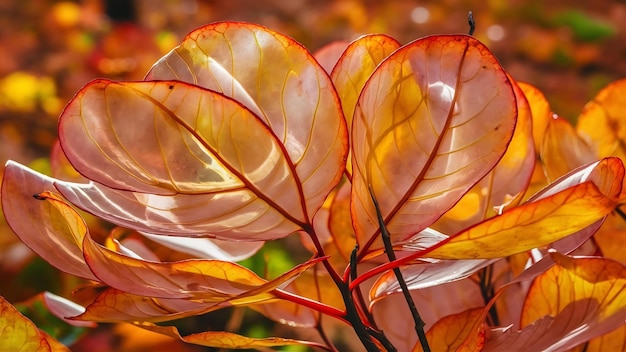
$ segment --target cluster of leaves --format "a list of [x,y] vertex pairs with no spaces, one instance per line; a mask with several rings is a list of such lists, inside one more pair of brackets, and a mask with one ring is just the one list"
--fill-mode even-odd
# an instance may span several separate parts
[[[83,306],[47,293],[42,298],[52,312],[71,322],[126,322],[194,344],[227,348],[254,348],[299,344],[335,351],[327,323],[346,324],[367,350],[497,350],[504,346],[522,350],[607,349],[625,342],[626,270],[622,262],[607,257],[622,221],[615,215],[624,196],[623,81],[608,86],[586,107],[576,128],[552,114],[542,95],[534,87],[514,81],[482,43],[467,35],[436,35],[402,45],[386,35],[366,35],[350,43],[331,45],[313,55],[291,38],[258,25],[221,21],[196,30],[152,67],[144,81],[122,82],[97,79],[81,89],[64,110],[59,121],[59,146],[52,155],[56,179],[11,161],[6,165],[2,188],[2,205],[7,222],[24,243],[55,267],[99,285],[98,296]],[[235,306],[250,307],[283,324],[317,329],[320,339],[251,338],[224,331],[207,331],[185,336],[163,322]],[[313,256],[276,277],[266,278],[237,263],[255,254],[265,242],[296,235]],[[32,342],[56,351],[60,347],[3,302],[3,326],[25,332],[7,343],[12,347]],[[93,239],[81,210],[117,225],[103,241]],[[193,259],[163,260],[147,241],[191,255]]]

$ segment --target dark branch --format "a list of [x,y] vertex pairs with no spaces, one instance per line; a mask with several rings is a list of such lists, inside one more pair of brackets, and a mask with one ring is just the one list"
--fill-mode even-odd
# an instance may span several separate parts
[[[415,324],[415,330],[418,336],[421,345],[424,352],[431,352],[425,333],[424,328],[425,323],[421,318],[409,291],[405,281],[399,268],[395,267],[393,271],[397,279],[410,310]],[[390,235],[386,227],[377,201],[370,185],[369,190],[376,212],[383,241],[388,258],[391,261],[395,261],[396,257],[391,242]]]
[[473,12],[471,11],[469,11],[468,16],[468,23],[470,28],[468,33],[471,37],[472,36],[475,30],[475,21],[473,17]]

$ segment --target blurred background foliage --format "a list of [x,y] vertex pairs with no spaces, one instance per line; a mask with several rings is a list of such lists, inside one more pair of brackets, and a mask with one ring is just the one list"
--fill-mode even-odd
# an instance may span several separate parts
[[[37,0],[5,0],[0,3],[0,163],[10,159],[33,166],[45,172],[49,167],[47,158],[56,138],[57,118],[65,103],[87,82],[98,77],[125,80],[139,80],[156,60],[175,46],[191,30],[212,21],[233,20],[255,22],[291,36],[313,51],[335,40],[350,40],[366,33],[386,33],[405,43],[420,37],[433,34],[464,33],[468,32],[467,13],[472,10],[477,24],[474,35],[488,45],[504,66],[518,80],[528,82],[543,91],[556,113],[574,121],[584,104],[609,82],[626,76],[626,2],[602,0],[578,2],[559,0],[432,0],[428,1],[328,0],[134,0],[94,0],[72,1]],[[78,280],[64,275],[30,253],[16,238],[0,217],[0,294],[29,314],[38,324],[69,344],[87,333],[89,338],[82,339],[73,349],[95,351],[171,350],[176,341],[127,326],[105,326],[89,332],[84,328],[65,330],[32,297],[42,291],[47,290],[69,297]],[[253,311],[235,312],[226,310],[215,315],[188,320],[179,324],[191,331],[200,326],[208,330],[228,328],[252,336],[268,335],[268,321]],[[246,263],[258,272],[273,276],[288,269],[267,258],[284,258],[279,263],[291,263],[290,258],[278,244],[266,248]],[[177,351],[198,349],[176,345]]]

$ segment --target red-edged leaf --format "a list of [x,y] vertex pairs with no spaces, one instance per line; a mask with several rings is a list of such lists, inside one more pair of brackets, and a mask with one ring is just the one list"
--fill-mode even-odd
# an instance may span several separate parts
[[17,235],[26,245],[52,265],[70,274],[92,280],[97,280],[84,261],[81,248],[82,236],[86,230],[85,223],[67,214],[64,209],[58,209],[51,203],[34,199],[33,195],[46,191],[54,191],[53,179],[37,173],[15,162],[9,161],[6,166],[2,187],[2,203],[4,214],[8,223]]
[[[483,308],[475,308],[444,317],[436,323],[427,331],[426,336],[429,342],[429,348],[433,351],[481,351],[484,343],[484,328],[482,324],[484,317],[483,312]],[[423,351],[421,344],[417,343],[413,349],[413,352],[418,352]],[[469,335],[474,336],[470,341],[466,341]]]
[[27,318],[20,313],[10,303],[0,296],[0,351],[10,351],[39,352],[46,351],[55,352],[70,351],[68,349],[42,331],[38,330],[36,326]]
[[[394,51],[400,47],[400,43],[394,39],[385,35],[377,34],[373,34],[360,37],[348,45],[332,70],[331,77],[341,101],[342,107],[349,131],[350,131],[356,104],[360,94],[367,80],[380,62],[390,55]],[[352,169],[351,161],[349,158],[347,166],[347,170],[351,175]]]
[[552,257],[556,264],[536,278],[529,290],[522,313],[521,330],[499,329],[491,332],[484,351],[496,351],[505,348],[519,350],[544,350],[549,351],[566,350],[590,339],[624,326],[626,313],[626,268],[621,264],[605,258],[572,258],[553,252]]
[[462,230],[481,221],[499,214],[505,207],[509,208],[518,205],[529,184],[535,165],[535,152],[532,131],[532,118],[530,108],[527,100],[516,82],[511,79],[516,97],[518,112],[517,122],[514,133],[506,152],[496,166],[468,192],[461,198],[457,204],[443,215],[432,227],[442,232],[452,234]]
[[[460,313],[469,309],[481,307],[484,305],[479,286],[473,281],[468,279],[440,285],[423,289],[411,291],[411,295],[415,303],[427,330],[443,317],[454,314]],[[410,351],[416,344],[418,340],[412,318],[405,299],[402,294],[394,294],[372,302],[371,309],[378,326],[400,351]]]
[[335,41],[322,47],[314,52],[313,55],[318,62],[324,69],[329,75],[339,59],[349,44],[349,42],[340,40],[341,41]]
[[578,135],[568,121],[555,115],[549,122],[546,129],[540,155],[548,181],[550,182],[578,167],[597,160],[597,158],[590,148]]
[[503,257],[546,245],[584,229],[600,220],[612,211],[616,204],[624,176],[624,167],[621,161],[615,158],[608,158],[576,170],[562,178],[549,188],[541,192],[526,203],[459,233],[447,240],[442,242],[434,249],[428,253],[429,257],[444,259],[467,259]]
[[518,82],[519,87],[523,92],[530,106],[532,118],[532,125],[535,149],[538,153],[541,148],[543,142],[545,131],[549,122],[552,117],[552,112],[548,102],[542,92],[535,87],[527,83],[522,82]]
[[471,37],[459,35],[426,37],[402,47],[382,62],[367,82],[356,107],[352,130],[353,174],[352,213],[358,240],[363,251],[369,249],[378,230],[375,210],[368,189],[370,185],[378,202],[385,222],[394,242],[404,241],[431,224],[453,205],[498,162],[505,151],[513,132],[517,113],[514,93],[509,80],[497,61],[484,45]]
[[170,326],[160,326],[149,323],[137,323],[136,325],[150,331],[156,332],[173,337],[178,338],[185,342],[205,346],[226,349],[245,349],[269,347],[274,347],[292,345],[310,345],[314,346],[318,344],[312,342],[275,337],[261,338],[252,338],[224,331],[208,331],[185,336],[181,336],[176,327]]
[[[242,239],[253,238],[261,232],[264,239],[286,236],[308,221],[308,200],[301,191],[301,184],[281,144],[258,118],[235,102],[219,94],[179,82],[153,82],[115,83],[108,81],[94,81],[78,93],[65,110],[60,121],[59,130],[62,147],[75,168],[89,178],[113,188],[148,193],[135,196],[136,207],[124,207],[123,212],[145,217],[149,216],[144,207],[165,209],[163,216],[170,215],[171,229],[184,233],[186,223],[194,233],[194,225],[208,225],[225,237]],[[187,202],[171,195],[200,195],[199,200],[191,199]],[[88,211],[101,215],[97,204],[92,204]],[[212,211],[197,206],[210,200]],[[141,225],[130,228],[144,230]],[[133,119],[127,119],[132,111]]]
[[232,22],[218,22],[200,28],[190,33],[180,45],[156,63],[147,76],[146,80],[179,80],[220,92],[244,105],[265,123],[284,147],[285,153],[301,186],[302,202],[306,202],[305,216],[312,217],[343,173],[347,154],[347,131],[337,96],[329,77],[324,70],[304,47],[289,37],[255,24]]

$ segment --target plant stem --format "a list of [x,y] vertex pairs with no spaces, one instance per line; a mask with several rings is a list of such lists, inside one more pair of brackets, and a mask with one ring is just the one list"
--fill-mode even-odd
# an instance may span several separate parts
[[[410,293],[399,267],[394,267],[393,271],[401,288],[402,292],[411,312],[415,325],[415,330],[418,336],[421,345],[424,352],[431,352],[424,330],[425,323],[421,318]],[[379,206],[371,187],[369,189],[376,212],[378,220],[382,238],[389,261],[391,262],[396,260],[396,258],[391,241],[390,235],[386,228]]]
[[[372,341],[372,337],[369,333],[364,323],[360,317],[351,293],[348,283],[343,280],[327,259],[323,259],[322,263],[333,280],[338,289],[340,290],[346,309],[344,317],[347,322],[351,325],[361,342],[368,352],[378,352],[379,350],[375,343]],[[309,226],[304,228],[306,232],[311,238],[318,253],[317,252],[318,257],[324,257],[325,253],[323,247],[320,242],[312,227]]]

